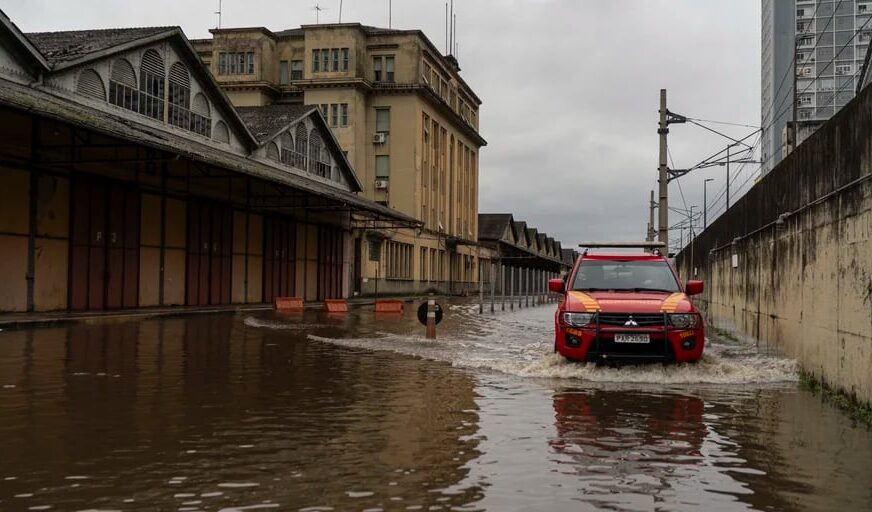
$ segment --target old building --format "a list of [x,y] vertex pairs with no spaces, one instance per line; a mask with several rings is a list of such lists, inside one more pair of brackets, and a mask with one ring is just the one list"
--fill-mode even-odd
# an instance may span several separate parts
[[477,244],[479,149],[487,143],[478,132],[480,100],[462,78],[456,59],[442,54],[421,31],[384,29],[354,24],[322,24],[275,32],[260,27],[212,30],[213,38],[193,42],[202,60],[235,105],[253,110],[287,104],[318,105],[353,168],[358,172],[365,197],[422,221],[422,230],[370,230],[355,237],[354,289],[362,293],[408,293],[434,288],[450,293],[477,286],[479,261],[488,251]]
[[168,27],[23,34],[0,12],[0,253],[0,311],[95,310],[155,306],[207,306],[269,302],[277,295],[299,295],[310,301],[349,295],[354,233],[362,228],[394,229],[421,225],[414,218],[361,197],[362,183],[318,109],[281,105],[269,118],[247,111],[238,112],[201,62],[180,28]]

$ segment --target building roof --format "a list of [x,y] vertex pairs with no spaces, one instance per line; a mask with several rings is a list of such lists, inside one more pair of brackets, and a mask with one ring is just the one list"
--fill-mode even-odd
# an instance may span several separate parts
[[265,106],[247,107],[236,107],[241,117],[257,140],[262,143],[273,138],[289,125],[317,109],[317,106],[298,104],[274,104]]
[[526,232],[527,226],[525,221],[513,221],[513,228],[515,235],[516,240],[519,242],[523,242],[523,245],[528,245],[526,237]]
[[181,29],[171,26],[158,27],[124,28],[32,33],[24,34],[34,45],[50,64],[55,65],[79,59],[88,55],[148,37]]
[[572,249],[562,249],[561,252],[563,261],[570,264],[574,264],[577,257],[577,252]]
[[224,169],[248,175],[319,196],[358,211],[362,211],[381,219],[388,219],[420,227],[421,222],[412,217],[349,192],[315,180],[284,171],[262,162],[204,143],[176,136],[168,136],[166,132],[121,116],[52,95],[45,91],[10,82],[4,81],[0,91],[0,104],[29,112],[35,115],[57,120],[117,138],[175,154]]
[[512,214],[507,213],[489,214],[480,214],[478,216],[478,236],[479,240],[498,240],[502,239],[507,227],[512,223],[513,219]]

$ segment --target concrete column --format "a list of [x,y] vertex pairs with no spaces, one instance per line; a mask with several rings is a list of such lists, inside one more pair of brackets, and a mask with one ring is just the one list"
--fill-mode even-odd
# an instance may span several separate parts
[[510,273],[509,282],[509,289],[510,309],[514,311],[514,301],[515,279],[515,267],[509,267],[509,275]]
[[495,310],[495,277],[496,273],[495,270],[496,266],[492,261],[489,268],[490,294],[490,310],[492,314]]
[[530,277],[532,268],[525,268],[524,283],[524,288],[525,294],[524,292],[525,307],[530,307]]
[[506,285],[505,281],[506,277],[505,266],[500,261],[499,265],[500,285],[500,290],[501,300],[500,298],[501,306],[501,310],[505,312],[506,292]]

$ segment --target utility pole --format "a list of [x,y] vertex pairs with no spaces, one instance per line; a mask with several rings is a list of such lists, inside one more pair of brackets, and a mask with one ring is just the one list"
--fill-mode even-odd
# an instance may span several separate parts
[[704,180],[704,199],[703,203],[704,203],[703,207],[704,211],[704,230],[707,229],[707,198],[706,200],[707,194],[707,183],[715,180],[713,178],[709,178]]
[[669,232],[668,219],[668,179],[667,156],[667,136],[668,132],[667,117],[667,94],[666,89],[661,89],[660,93],[659,128],[658,126],[659,142],[659,164],[658,168],[659,198],[658,226],[659,234],[659,241],[668,245],[668,236]]

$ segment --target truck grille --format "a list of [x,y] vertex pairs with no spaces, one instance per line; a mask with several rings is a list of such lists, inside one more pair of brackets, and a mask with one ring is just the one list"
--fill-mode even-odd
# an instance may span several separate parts
[[599,321],[600,325],[609,326],[623,326],[631,319],[637,323],[639,327],[643,327],[664,326],[664,315],[660,313],[651,314],[649,313],[642,314],[630,313],[599,313]]

